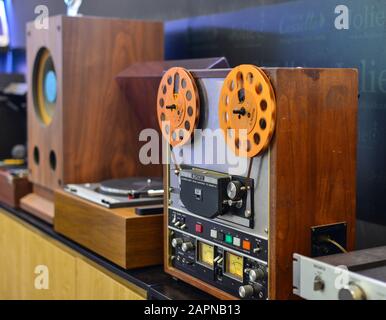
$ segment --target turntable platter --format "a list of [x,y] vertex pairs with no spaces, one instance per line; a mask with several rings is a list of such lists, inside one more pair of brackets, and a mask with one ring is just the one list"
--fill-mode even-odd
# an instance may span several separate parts
[[120,179],[116,179],[108,180],[101,182],[99,188],[99,192],[106,194],[120,196],[129,196],[127,195],[135,196],[139,196],[145,194],[147,194],[149,190],[163,190],[163,183],[162,178],[155,177],[151,178],[135,177],[129,177],[131,178]]

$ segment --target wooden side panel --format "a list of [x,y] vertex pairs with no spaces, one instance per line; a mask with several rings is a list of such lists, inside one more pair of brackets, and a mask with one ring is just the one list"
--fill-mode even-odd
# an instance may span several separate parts
[[270,227],[269,234],[270,244],[269,261],[270,299],[286,299],[292,297],[292,256],[294,252],[307,255],[311,253],[311,226],[342,222],[347,222],[348,249],[353,249],[354,243],[356,199],[356,152],[358,89],[358,79],[356,70],[346,69],[269,69],[267,72],[274,86],[277,102],[277,123],[274,138],[271,144],[270,189]]
[[76,285],[77,299],[80,300],[142,300],[146,299],[146,292],[138,287],[133,286],[129,288],[123,285],[95,267],[78,257],[76,260],[77,280]]
[[133,208],[114,209],[112,210],[96,205],[62,191],[55,191],[55,218],[54,227],[56,231],[66,236],[124,268],[131,268],[161,264],[162,260],[162,215],[156,215],[140,216],[136,215]]
[[[120,72],[133,63],[163,59],[163,23],[87,17],[80,18],[64,17],[63,22],[63,76],[63,89],[65,110],[63,119],[64,127],[64,183],[94,182],[117,177],[135,176],[161,176],[161,165],[141,165],[138,154],[140,149],[139,134],[143,128],[159,128],[153,117],[143,116],[153,113],[155,107],[144,102],[139,110],[143,115],[138,115],[135,108],[129,103],[115,78]],[[127,94],[143,96],[148,92],[143,88]]]

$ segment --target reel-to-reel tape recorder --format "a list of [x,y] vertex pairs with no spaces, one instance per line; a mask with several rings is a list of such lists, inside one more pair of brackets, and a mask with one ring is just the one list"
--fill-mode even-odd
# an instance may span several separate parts
[[335,253],[337,249],[321,237],[339,239],[341,246],[351,249],[354,241],[357,89],[357,71],[350,69],[260,68],[251,65],[242,65],[232,69],[206,70],[188,70],[181,68],[171,68],[163,76],[158,90],[157,115],[163,136],[169,143],[164,171],[166,184],[165,215],[165,271],[222,299],[246,298],[251,299],[284,299],[292,296],[292,255],[294,251],[306,254],[313,252]]

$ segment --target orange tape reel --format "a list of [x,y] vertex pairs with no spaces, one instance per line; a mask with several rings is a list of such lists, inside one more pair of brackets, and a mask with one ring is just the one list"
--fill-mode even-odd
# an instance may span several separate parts
[[194,130],[197,127],[199,119],[200,103],[197,87],[194,79],[190,72],[181,67],[172,67],[163,76],[159,86],[157,100],[157,109],[158,121],[163,135],[171,146],[183,145],[189,140]]
[[263,71],[257,67],[252,65],[241,65],[232,69],[227,76],[224,81],[219,101],[218,115],[220,126],[224,134],[228,146],[239,156],[245,156],[250,158],[260,154],[267,149],[274,132],[276,111],[276,103],[274,91],[269,79]]

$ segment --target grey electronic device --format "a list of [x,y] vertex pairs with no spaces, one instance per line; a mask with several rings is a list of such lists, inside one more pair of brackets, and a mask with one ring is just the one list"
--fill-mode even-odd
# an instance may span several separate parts
[[305,299],[312,300],[386,300],[386,246],[374,248],[316,258],[311,258],[298,254],[294,254],[293,259],[293,293]]

